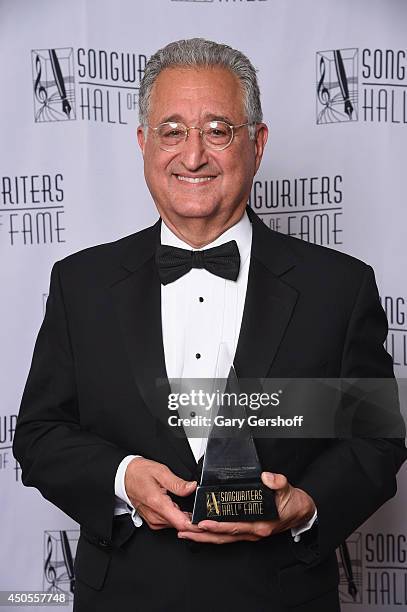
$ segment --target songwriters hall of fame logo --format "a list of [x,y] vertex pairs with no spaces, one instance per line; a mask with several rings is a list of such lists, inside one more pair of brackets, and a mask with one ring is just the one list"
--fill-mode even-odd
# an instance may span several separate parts
[[207,515],[208,517],[215,516],[219,516],[220,514],[220,499],[219,494],[212,492],[206,494]]
[[44,566],[43,591],[47,593],[65,593],[69,601],[73,601],[73,594],[75,589],[74,562],[79,535],[79,530],[63,530],[59,531],[44,531]]
[[73,48],[55,48],[53,49],[39,49],[31,51],[33,77],[34,107],[35,122],[44,122],[67,121],[76,119]]
[[354,121],[358,121],[358,49],[353,48],[339,50],[319,51],[316,55],[316,62],[317,124],[322,124]]

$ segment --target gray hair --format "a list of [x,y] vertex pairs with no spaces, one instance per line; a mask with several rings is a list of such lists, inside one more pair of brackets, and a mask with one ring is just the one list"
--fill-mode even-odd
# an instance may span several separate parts
[[260,92],[257,80],[256,71],[249,59],[241,52],[229,46],[200,38],[181,40],[170,43],[152,55],[147,63],[139,92],[139,119],[142,126],[146,129],[148,122],[149,106],[152,90],[156,79],[164,69],[174,67],[208,67],[219,66],[228,69],[237,76],[243,88],[244,100],[244,105],[249,125],[249,136],[253,140],[256,132],[254,123],[260,123],[263,117],[260,99]]

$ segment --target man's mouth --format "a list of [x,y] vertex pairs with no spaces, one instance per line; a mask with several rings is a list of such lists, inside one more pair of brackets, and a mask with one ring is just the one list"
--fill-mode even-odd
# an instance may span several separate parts
[[176,176],[178,180],[186,182],[195,184],[208,182],[217,177],[213,176],[207,176],[193,177],[177,174]]

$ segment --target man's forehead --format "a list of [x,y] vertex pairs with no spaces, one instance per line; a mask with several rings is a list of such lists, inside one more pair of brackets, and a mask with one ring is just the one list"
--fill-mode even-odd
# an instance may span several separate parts
[[221,120],[230,122],[236,114],[240,115],[243,108],[243,89],[237,76],[228,69],[221,66],[211,67],[201,67],[193,68],[180,66],[165,69],[158,75],[152,90],[150,102],[150,113],[154,114],[156,119],[158,114],[161,121],[182,121],[189,114],[199,112],[200,117],[205,120]]
[[218,64],[209,66],[203,65],[190,66],[178,65],[169,66],[161,70],[156,79],[156,83],[167,78],[171,80],[177,78],[184,80],[191,79],[189,80],[203,81],[209,78],[231,79],[238,83],[238,77],[231,69],[225,66]]

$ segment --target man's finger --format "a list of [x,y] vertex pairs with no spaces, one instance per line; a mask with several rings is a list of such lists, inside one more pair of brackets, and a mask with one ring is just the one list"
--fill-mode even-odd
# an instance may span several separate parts
[[179,531],[181,530],[200,531],[198,527],[192,524],[188,516],[184,512],[177,508],[169,496],[163,493],[160,497],[159,503],[155,503],[149,507],[153,512],[160,516],[162,520]]
[[163,486],[165,489],[178,496],[184,497],[192,494],[197,486],[197,481],[187,481],[179,477],[174,474],[168,469],[163,470],[157,478],[161,486]]
[[270,472],[262,472],[261,477],[264,484],[269,488],[273,490],[280,490],[288,489],[290,485],[287,479],[284,475],[280,474],[274,474]]
[[206,520],[199,522],[198,527],[204,531],[217,534],[223,534],[237,536],[244,536],[248,535],[255,536],[258,538],[263,537],[268,537],[273,531],[278,521],[265,521],[243,522],[219,522]]
[[241,535],[247,533],[252,533],[251,523],[247,522],[220,522],[208,520],[205,520],[198,523],[199,528],[204,531],[214,533],[220,534],[220,533],[232,535]]

